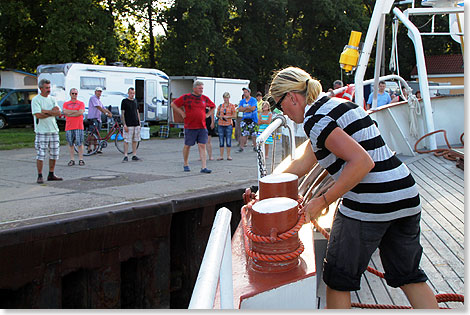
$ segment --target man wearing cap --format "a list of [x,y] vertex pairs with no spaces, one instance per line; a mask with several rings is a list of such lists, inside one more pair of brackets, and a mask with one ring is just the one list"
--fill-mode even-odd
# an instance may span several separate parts
[[256,151],[256,144],[257,128],[256,128],[258,120],[257,107],[257,100],[250,95],[251,91],[249,88],[242,88],[243,93],[244,97],[239,104],[238,111],[243,113],[242,120],[240,124],[241,131],[240,142],[240,147],[237,152],[243,152],[246,145],[247,139],[250,134],[252,136],[253,146],[253,150]]
[[[87,118],[89,122],[89,128],[90,132],[95,132],[95,126],[98,131],[101,130],[102,123],[101,118],[101,113],[104,113],[107,117],[112,117],[112,113],[107,109],[103,105],[100,99],[102,92],[102,87],[96,87],[94,95],[90,97],[88,107],[88,113]],[[96,152],[101,154],[101,151]]]

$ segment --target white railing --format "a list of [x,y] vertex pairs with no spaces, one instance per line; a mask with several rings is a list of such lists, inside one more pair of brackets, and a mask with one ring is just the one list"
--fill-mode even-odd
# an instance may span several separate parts
[[280,127],[284,127],[288,129],[289,134],[291,154],[291,160],[295,160],[295,151],[296,147],[295,142],[295,138],[293,121],[289,119],[285,116],[281,114],[276,114],[272,121],[260,135],[256,139],[257,151],[261,152],[257,157],[258,175],[258,179],[259,179],[267,175],[265,155],[265,148],[264,144],[271,134],[273,134],[273,138],[274,146],[273,144],[272,163],[272,172],[274,168],[274,159],[275,155],[274,153],[276,140],[276,136],[274,132]]
[[220,309],[233,309],[233,288],[232,265],[231,242],[231,234],[230,223],[232,214],[229,209],[223,207],[217,211],[201,265],[188,309],[212,309],[214,305],[214,301],[219,281],[220,283]]

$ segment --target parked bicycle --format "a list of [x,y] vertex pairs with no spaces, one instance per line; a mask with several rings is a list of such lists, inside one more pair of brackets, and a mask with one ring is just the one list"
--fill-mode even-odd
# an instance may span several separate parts
[[[101,137],[98,127],[94,126],[94,130],[90,132],[87,128],[84,133],[84,155],[89,156],[94,154],[102,149],[107,147],[109,141],[114,141],[116,147],[119,152],[124,153],[124,132],[120,117],[119,115],[114,115],[108,119],[108,124],[114,123],[107,133],[104,137]],[[128,153],[132,153],[132,146],[129,146]],[[75,151],[78,152],[78,148],[74,146]],[[139,146],[140,142],[137,143],[137,149]]]

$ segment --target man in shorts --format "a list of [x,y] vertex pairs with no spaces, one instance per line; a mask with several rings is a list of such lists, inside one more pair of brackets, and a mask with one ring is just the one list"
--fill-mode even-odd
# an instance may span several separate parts
[[[100,99],[102,95],[103,89],[100,87],[96,87],[94,95],[90,97],[88,107],[88,113],[87,118],[89,122],[89,132],[95,132],[101,130],[102,124],[101,115],[102,113],[111,118],[113,114],[107,109],[106,109]],[[100,150],[95,153],[101,154],[102,152]]]
[[[211,170],[206,168],[206,144],[208,140],[208,132],[206,128],[206,117],[212,116],[216,105],[206,96],[202,94],[204,86],[202,81],[195,81],[193,84],[193,92],[181,96],[172,102],[171,105],[172,109],[183,117],[184,121],[184,145],[183,150],[184,166],[183,168],[185,172],[189,172],[190,170],[188,162],[190,147],[197,143],[202,166],[200,173],[211,173]],[[206,107],[210,108],[209,112],[206,115]],[[184,107],[184,111],[180,108]]]
[[256,151],[256,147],[257,125],[258,121],[257,102],[255,98],[251,97],[251,90],[248,88],[244,88],[242,89],[244,97],[240,102],[238,108],[239,112],[243,112],[243,118],[240,124],[241,132],[240,143],[240,147],[237,152],[243,152],[247,142],[248,136],[252,137],[253,146],[253,150]]
[[77,99],[78,95],[78,91],[76,88],[72,88],[70,91],[71,100],[64,103],[63,106],[63,111],[66,117],[66,124],[65,128],[66,134],[66,139],[69,145],[70,161],[68,162],[68,166],[72,166],[75,165],[74,154],[74,143],[78,148],[79,165],[81,166],[85,165],[83,158],[83,152],[84,148],[83,143],[84,133],[83,114],[85,110],[85,104]]
[[138,105],[135,96],[135,90],[132,86],[128,90],[128,97],[122,100],[121,105],[121,117],[123,125],[124,131],[124,157],[122,162],[128,162],[128,149],[129,143],[132,143],[132,161],[141,161],[141,159],[137,157],[136,153],[137,149],[137,144],[141,139],[141,128],[138,109]]
[[50,85],[50,81],[46,79],[41,79],[38,85],[41,93],[33,98],[31,106],[34,123],[34,129],[36,134],[35,141],[35,147],[37,155],[37,170],[38,172],[37,183],[43,185],[44,181],[42,173],[43,165],[47,149],[49,154],[49,168],[48,181],[59,181],[63,179],[56,176],[54,172],[56,162],[59,158],[59,150],[60,146],[59,139],[59,129],[55,118],[61,114],[60,109],[55,99],[50,96],[51,87]]

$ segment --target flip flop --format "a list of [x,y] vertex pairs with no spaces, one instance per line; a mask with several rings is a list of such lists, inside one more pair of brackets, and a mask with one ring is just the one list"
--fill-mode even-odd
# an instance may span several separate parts
[[217,161],[224,160],[224,158],[222,157],[220,157],[216,159],[219,160]]
[[228,157],[227,160],[231,161],[232,159],[232,157]]
[[81,166],[85,165],[85,164],[84,160],[79,160],[79,165]]
[[75,161],[74,160],[70,160],[67,165],[70,166],[71,166],[75,165]]

